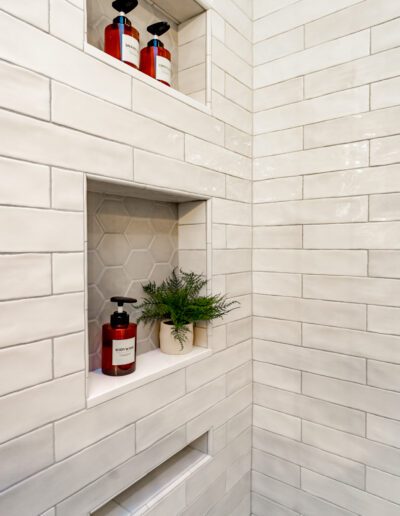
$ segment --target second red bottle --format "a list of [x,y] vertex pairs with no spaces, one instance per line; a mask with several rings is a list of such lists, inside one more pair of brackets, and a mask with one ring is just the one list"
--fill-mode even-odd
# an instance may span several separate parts
[[146,74],[169,86],[171,85],[171,54],[164,46],[159,37],[166,33],[170,28],[169,23],[163,21],[151,25],[147,27],[148,32],[154,36],[148,43],[147,47],[143,48],[140,55],[140,70]]

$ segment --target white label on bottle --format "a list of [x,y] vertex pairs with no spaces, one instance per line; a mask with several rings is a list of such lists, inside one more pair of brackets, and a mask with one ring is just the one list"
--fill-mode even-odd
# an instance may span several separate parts
[[169,84],[171,84],[171,61],[164,57],[156,55],[156,79],[159,80],[163,81]]
[[123,34],[122,36],[122,40],[121,57],[122,61],[131,63],[137,67],[139,66],[139,43],[136,39],[129,35]]
[[112,366],[122,365],[126,365],[135,362],[135,337],[129,339],[113,340],[112,343]]

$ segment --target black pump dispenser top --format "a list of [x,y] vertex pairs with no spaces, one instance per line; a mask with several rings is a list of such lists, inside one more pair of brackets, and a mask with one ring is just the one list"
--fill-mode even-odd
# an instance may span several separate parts
[[111,297],[110,302],[117,303],[118,307],[118,311],[115,311],[111,316],[110,322],[112,327],[125,326],[129,324],[129,314],[123,310],[123,306],[126,302],[132,304],[137,302],[137,300],[133,298],[127,297],[117,296],[113,296],[115,297]]
[[157,38],[161,36],[164,34],[170,29],[170,25],[169,23],[165,21],[161,21],[148,26],[147,29],[148,32],[156,37],[148,42],[149,47],[153,46],[157,46],[164,47],[163,43]]
[[130,12],[138,6],[138,0],[116,0],[111,3],[113,8],[121,14],[115,18],[114,17],[113,23],[120,23],[128,25],[132,25],[130,21],[125,15]]

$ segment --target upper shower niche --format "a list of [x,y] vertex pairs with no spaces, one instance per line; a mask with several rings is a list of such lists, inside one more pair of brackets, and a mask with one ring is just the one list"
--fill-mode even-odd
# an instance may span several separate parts
[[[139,0],[139,5],[127,15],[133,26],[139,31],[140,49],[144,48],[153,36],[147,32],[147,26],[165,20],[171,25],[170,30],[160,38],[166,48],[171,54],[171,60],[172,76],[171,87],[201,103],[206,104],[209,100],[207,90],[206,74],[207,66],[207,14],[204,8],[194,0],[158,0],[154,1],[146,0]],[[104,52],[104,30],[118,14],[112,6],[112,0],[87,0],[87,44]],[[145,75],[128,65],[120,63],[135,76]]]

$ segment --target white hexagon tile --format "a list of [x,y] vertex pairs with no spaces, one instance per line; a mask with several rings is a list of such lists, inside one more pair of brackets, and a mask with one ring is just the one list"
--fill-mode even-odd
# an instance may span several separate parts
[[[159,282],[169,275],[173,268],[178,265],[178,210],[176,204],[88,192],[88,304],[90,370],[101,367],[101,328],[103,323],[108,321],[115,307],[109,300],[113,295],[127,295],[140,300],[143,296],[142,285],[150,280]],[[158,339],[158,327],[145,327],[141,324],[138,328],[138,354],[143,353],[159,346]],[[129,306],[125,308],[130,313],[132,322],[137,319],[138,313],[134,308]]]

